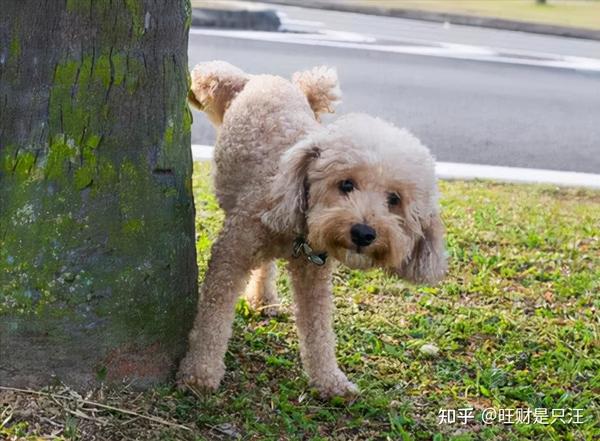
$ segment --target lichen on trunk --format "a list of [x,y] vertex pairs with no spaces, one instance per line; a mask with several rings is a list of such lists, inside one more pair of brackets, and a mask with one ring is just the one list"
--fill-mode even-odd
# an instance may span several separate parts
[[99,380],[135,379],[141,385],[165,379],[182,351],[194,311],[197,272],[195,264],[194,209],[191,188],[190,113],[185,101],[188,88],[187,59],[187,35],[190,9],[187,0],[164,2],[129,0],[124,2],[72,1],[62,4],[27,1],[3,4],[0,18],[0,384],[35,385],[47,383],[53,375],[79,388]]

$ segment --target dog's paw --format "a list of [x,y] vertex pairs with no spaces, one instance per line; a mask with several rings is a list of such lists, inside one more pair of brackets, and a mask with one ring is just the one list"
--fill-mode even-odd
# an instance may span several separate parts
[[177,385],[178,389],[182,391],[191,390],[197,393],[211,393],[217,390],[220,382],[212,378],[200,377],[196,376],[192,374],[179,374],[177,380]]
[[311,383],[317,390],[321,398],[326,399],[330,399],[334,397],[353,398],[359,394],[359,389],[355,384],[348,380],[344,373],[338,370],[331,374],[313,379]]
[[196,392],[203,393],[209,393],[217,390],[224,375],[225,370],[223,363],[209,363],[193,361],[186,357],[181,364],[180,370],[177,375],[177,385],[180,390],[184,390],[191,389]]

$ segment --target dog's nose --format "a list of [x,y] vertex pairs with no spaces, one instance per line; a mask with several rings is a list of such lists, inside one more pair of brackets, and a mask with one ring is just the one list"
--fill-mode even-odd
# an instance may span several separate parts
[[352,242],[358,246],[367,246],[373,242],[376,238],[376,234],[375,230],[371,227],[365,224],[356,224],[352,226],[350,231],[351,235]]

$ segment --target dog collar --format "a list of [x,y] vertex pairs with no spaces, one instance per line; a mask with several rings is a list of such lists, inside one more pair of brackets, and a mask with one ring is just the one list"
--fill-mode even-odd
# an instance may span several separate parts
[[292,256],[296,258],[303,254],[307,257],[307,260],[316,265],[321,266],[325,264],[328,256],[326,252],[320,253],[315,253],[303,237],[299,237],[294,240]]

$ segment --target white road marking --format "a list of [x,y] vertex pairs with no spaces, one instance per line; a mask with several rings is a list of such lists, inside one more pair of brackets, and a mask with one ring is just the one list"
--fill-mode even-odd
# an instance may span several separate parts
[[287,13],[279,10],[277,10],[276,13],[280,20],[281,24],[280,30],[290,30],[287,28],[296,26],[305,27],[309,27],[319,28],[324,27],[324,23],[319,21],[306,20],[298,19],[293,19],[289,17]]
[[427,45],[409,44],[374,44],[377,40],[373,37],[351,32],[324,30],[318,33],[297,33],[250,31],[239,31],[218,29],[192,28],[190,34],[220,37],[303,45],[374,51],[393,53],[419,55],[457,59],[556,68],[573,69],[600,72],[600,59],[515,50],[439,42],[432,42]]
[[[436,162],[436,174],[440,179],[449,180],[472,180],[477,179],[516,183],[535,183],[574,187],[582,187],[600,189],[600,174],[561,171],[513,167],[483,165],[447,162]],[[194,161],[210,161],[213,157],[214,147],[206,145],[192,144],[192,152]]]
[[279,12],[278,14],[281,23],[284,29],[288,26],[294,26],[313,27],[318,28],[324,26],[323,22],[307,20],[296,19],[292,19],[287,16],[287,14]]
[[305,20],[285,18],[280,17],[281,24],[285,26],[286,25],[298,26],[317,27],[321,27],[325,24],[324,23],[316,21]]
[[471,180],[475,179],[488,180],[517,183],[535,183],[550,184],[559,186],[582,187],[600,189],[600,174],[585,173],[525,168],[458,163],[446,162],[436,162],[436,174],[440,179],[451,180]]
[[214,147],[206,145],[193,144],[192,149],[193,161],[208,161],[212,160],[214,151]]

